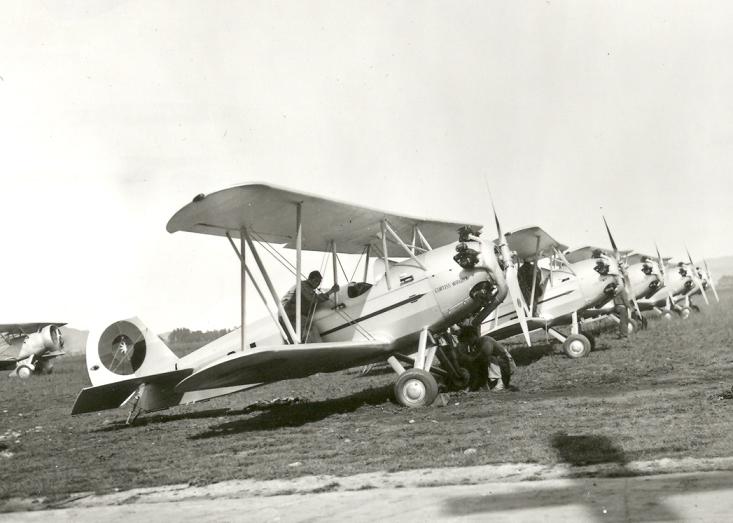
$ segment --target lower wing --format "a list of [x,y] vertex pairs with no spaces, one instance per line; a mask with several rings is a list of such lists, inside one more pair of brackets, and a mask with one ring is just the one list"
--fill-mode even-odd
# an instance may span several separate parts
[[356,366],[383,358],[385,359],[394,351],[393,343],[385,341],[363,341],[316,343],[263,347],[232,354],[207,366],[181,381],[174,389],[178,392],[183,392],[260,383],[268,383],[282,380],[300,378],[321,372],[331,372]]

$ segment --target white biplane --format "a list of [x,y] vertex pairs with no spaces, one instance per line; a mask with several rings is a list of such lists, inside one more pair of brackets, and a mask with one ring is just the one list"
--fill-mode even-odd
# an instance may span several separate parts
[[[620,275],[616,261],[609,257],[595,258],[591,256],[593,248],[584,248],[564,254],[567,246],[555,240],[540,227],[528,227],[502,235],[495,241],[501,248],[500,262],[512,272],[517,274],[521,292],[514,292],[516,305],[505,301],[482,321],[481,332],[498,340],[523,333],[526,344],[531,347],[530,331],[543,330],[562,343],[564,352],[571,358],[577,358],[587,355],[591,350],[593,339],[581,326],[584,311],[599,306],[612,299],[620,282]],[[566,335],[559,331],[560,326],[570,326],[570,333]],[[507,274],[507,282],[511,281]]]
[[12,370],[11,376],[16,376],[25,380],[34,374],[51,374],[53,370],[53,359],[64,354],[64,342],[59,328],[66,323],[42,322],[33,322],[31,323],[22,323],[0,324],[0,370]]
[[[672,312],[677,312],[683,320],[690,315],[689,300],[689,294],[696,289],[696,283],[691,270],[682,262],[672,263],[670,258],[662,258],[657,247],[658,264],[664,284],[658,290],[649,296],[638,300],[638,304],[642,310],[654,310],[661,314],[663,318],[668,320],[672,318]],[[702,282],[698,288],[702,289]]]
[[[503,301],[508,289],[492,243],[479,239],[480,225],[419,219],[376,210],[262,184],[248,184],[198,196],[169,219],[168,232],[184,231],[226,237],[240,262],[241,328],[180,359],[136,318],[119,321],[90,334],[86,352],[88,371],[93,386],[80,391],[72,415],[132,404],[131,415],[201,400],[272,382],[339,370],[386,360],[398,375],[394,387],[396,401],[407,407],[430,405],[439,393],[435,374],[451,374],[458,381],[465,379],[462,369],[454,369],[432,336],[463,320]],[[330,253],[332,259],[334,283],[338,284],[338,254],[363,254],[365,281],[371,258],[380,257],[385,268],[377,282],[342,282],[334,295],[318,304],[312,315],[312,328],[318,329],[322,343],[301,343],[308,326],[306,311],[300,311],[302,250]],[[296,250],[296,322],[290,323],[260,254],[272,243]],[[271,317],[246,324],[245,295],[251,283],[267,306]],[[389,254],[397,248],[402,261],[394,263]],[[436,357],[447,365],[440,369],[433,365]],[[265,291],[254,276],[256,266]]]

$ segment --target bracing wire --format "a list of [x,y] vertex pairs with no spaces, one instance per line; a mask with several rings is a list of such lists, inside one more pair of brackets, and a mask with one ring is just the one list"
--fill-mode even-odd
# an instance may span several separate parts
[[366,253],[367,249],[367,246],[365,246],[360,255],[360,257],[357,261],[356,265],[350,279],[347,281],[354,281],[354,277],[357,271],[362,259]]

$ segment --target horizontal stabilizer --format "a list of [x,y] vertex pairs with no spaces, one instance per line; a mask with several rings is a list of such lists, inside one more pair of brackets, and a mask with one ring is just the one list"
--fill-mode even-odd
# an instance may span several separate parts
[[192,369],[185,369],[138,377],[83,389],[79,394],[72,409],[72,415],[117,408],[143,383],[152,383],[172,386],[192,373]]
[[356,366],[383,358],[387,359],[392,349],[392,343],[384,341],[365,341],[316,343],[263,347],[233,354],[198,371],[182,381],[174,388],[178,392],[186,392],[214,388],[261,383],[268,383],[288,379],[302,378],[320,372],[331,372]]

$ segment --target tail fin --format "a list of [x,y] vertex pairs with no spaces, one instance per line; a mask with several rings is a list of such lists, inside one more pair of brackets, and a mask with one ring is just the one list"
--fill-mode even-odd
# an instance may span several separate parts
[[139,394],[142,409],[146,411],[169,407],[180,402],[182,394],[173,392],[173,387],[181,380],[191,373],[191,369],[178,370],[177,366],[178,358],[157,335],[152,332],[136,317],[113,323],[101,331],[90,333],[87,343],[86,352],[87,371],[93,386],[84,389],[79,395],[72,410],[72,414],[77,414],[115,408],[123,404],[134,394]]
[[132,378],[153,375],[175,370],[178,358],[159,337],[147,328],[138,317],[114,322],[101,331],[91,332],[87,342],[86,353],[87,371],[93,385],[97,386],[125,380]]

